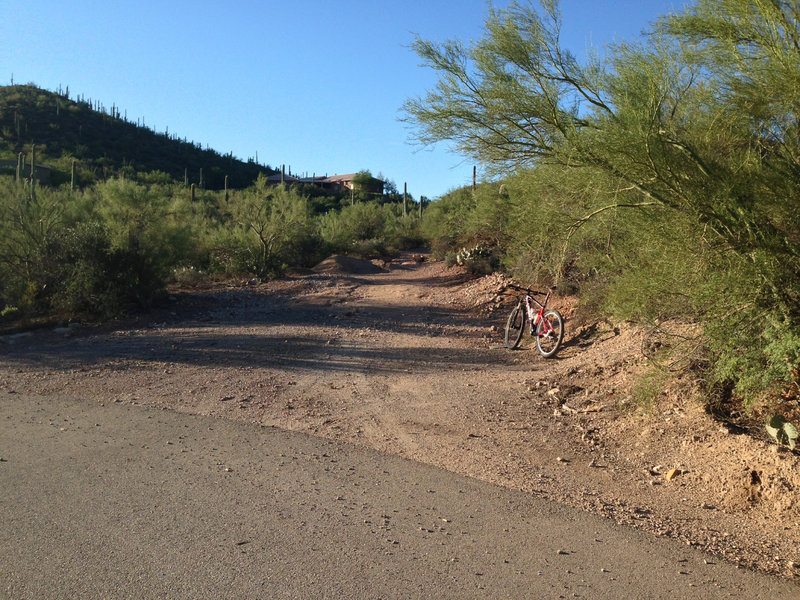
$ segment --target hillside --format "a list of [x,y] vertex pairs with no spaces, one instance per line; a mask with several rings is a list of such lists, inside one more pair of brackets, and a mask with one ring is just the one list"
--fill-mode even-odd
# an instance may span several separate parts
[[223,155],[212,149],[203,149],[200,144],[169,132],[156,132],[145,125],[129,121],[127,115],[117,106],[107,107],[83,98],[71,99],[68,92],[56,93],[30,85],[0,86],[0,159],[15,160],[19,152],[29,153],[35,143],[38,163],[45,163],[53,167],[52,182],[56,185],[70,181],[72,159],[78,159],[79,184],[87,184],[121,172],[128,174],[160,171],[181,182],[187,176],[190,183],[200,183],[200,172],[202,168],[203,187],[210,189],[223,189],[226,174],[231,188],[246,187],[252,183],[260,171],[271,175],[275,170],[250,160],[246,162],[236,158],[231,154]]

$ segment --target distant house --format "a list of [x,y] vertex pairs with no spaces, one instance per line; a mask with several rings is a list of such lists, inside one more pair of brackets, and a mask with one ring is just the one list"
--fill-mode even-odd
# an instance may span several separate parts
[[[52,168],[51,166],[40,164],[36,164],[35,170],[36,174],[36,179],[39,184],[50,185]],[[12,160],[2,159],[0,162],[0,173],[8,174],[14,176],[16,175],[17,164],[17,160]],[[30,165],[28,162],[25,166],[22,176],[26,179],[30,179]]]
[[[358,173],[350,173],[352,174],[335,175],[325,178],[325,183],[333,189],[340,190],[346,189],[348,190],[352,190],[354,186],[353,181],[358,175]],[[374,178],[373,177],[371,184],[368,189],[364,190],[369,193],[381,194],[383,193],[384,181]]]
[[[280,173],[268,177],[269,184],[274,185],[278,185],[282,183],[286,185],[301,184],[308,184],[315,185],[322,188],[336,192],[346,190],[353,190],[354,186],[353,182],[357,177],[359,173],[354,173],[329,176],[316,176],[299,178],[290,174]],[[369,193],[378,194],[383,194],[384,182],[373,177],[372,184],[365,191]]]

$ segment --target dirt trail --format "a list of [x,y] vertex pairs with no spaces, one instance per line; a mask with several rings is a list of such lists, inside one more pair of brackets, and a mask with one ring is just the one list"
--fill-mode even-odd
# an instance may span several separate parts
[[46,396],[57,393],[98,401],[149,404],[167,409],[244,420],[356,443],[596,512],[656,534],[677,538],[734,562],[793,578],[800,575],[800,462],[796,455],[734,432],[711,420],[691,399],[678,397],[670,405],[643,412],[634,404],[631,387],[645,360],[641,354],[641,333],[631,327],[575,323],[572,299],[555,297],[554,303],[568,319],[565,343],[554,359],[543,360],[529,344],[514,352],[501,347],[501,332],[512,298],[499,293],[504,282],[498,274],[476,279],[438,262],[418,262],[407,254],[378,269],[371,263],[349,259],[329,260],[313,272],[259,285],[176,292],[169,307],[152,312],[146,319],[118,326],[35,332],[29,336],[0,338],[0,390]]

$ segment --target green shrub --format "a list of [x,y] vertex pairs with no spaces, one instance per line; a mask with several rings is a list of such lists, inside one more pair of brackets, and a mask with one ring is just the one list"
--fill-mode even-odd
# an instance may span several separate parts
[[148,257],[129,248],[113,248],[103,226],[97,223],[85,223],[64,230],[61,235],[53,239],[47,251],[63,260],[53,260],[54,270],[47,275],[51,278],[52,297],[49,305],[55,312],[106,317],[117,315],[130,309],[149,306],[163,287],[163,283],[153,263]]
[[213,261],[216,267],[228,271],[243,271],[267,278],[279,276],[288,264],[307,266],[319,257],[320,240],[316,223],[310,210],[307,199],[294,191],[268,187],[263,179],[254,186],[231,196],[229,208],[232,222],[218,238],[223,243],[216,248]]
[[419,246],[423,241],[418,228],[418,218],[414,215],[402,216],[402,206],[398,204],[381,204],[375,201],[357,203],[342,208],[340,212],[330,212],[320,218],[320,230],[322,239],[333,252],[350,253],[373,257],[382,256],[395,251],[408,249]]
[[502,186],[494,184],[482,184],[475,189],[465,188],[454,190],[429,205],[424,214],[420,226],[420,232],[428,242],[436,258],[443,258],[450,250],[457,251],[464,247],[480,245],[488,248],[497,253],[503,253],[507,242],[511,238],[509,212],[511,202],[508,194]]

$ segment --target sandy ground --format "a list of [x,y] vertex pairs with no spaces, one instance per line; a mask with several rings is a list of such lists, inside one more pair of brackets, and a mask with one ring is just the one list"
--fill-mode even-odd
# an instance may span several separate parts
[[259,423],[374,448],[590,511],[654,534],[678,539],[709,552],[709,561],[722,559],[793,579],[800,577],[800,457],[713,420],[690,394],[672,394],[669,402],[642,408],[631,388],[648,361],[642,354],[643,332],[623,324],[581,323],[574,316],[574,299],[556,296],[552,302],[568,319],[564,344],[554,359],[542,359],[528,340],[515,352],[502,347],[502,329],[514,300],[500,274],[474,278],[455,268],[405,255],[381,265],[337,257],[322,263],[316,270],[279,281],[173,292],[169,305],[136,320],[111,325],[62,327],[0,337],[0,391],[46,396],[58,394],[96,401],[152,405],[166,409]]

